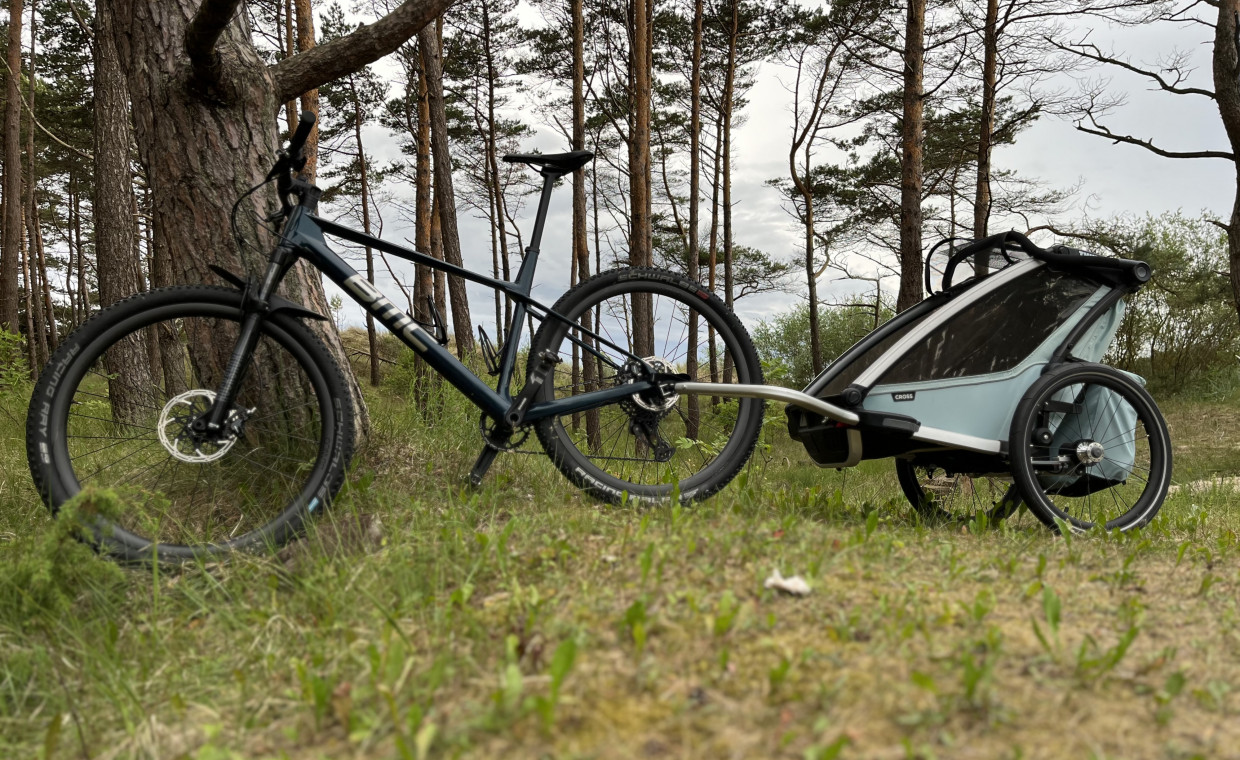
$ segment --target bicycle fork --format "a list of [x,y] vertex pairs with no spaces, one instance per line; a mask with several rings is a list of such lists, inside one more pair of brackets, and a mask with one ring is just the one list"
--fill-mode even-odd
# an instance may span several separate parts
[[217,389],[210,413],[191,422],[191,430],[200,435],[218,435],[223,431],[240,385],[251,363],[253,352],[258,340],[262,324],[267,314],[271,297],[296,258],[295,250],[285,243],[280,243],[272,254],[264,277],[255,294],[251,283],[246,286],[243,292],[242,308],[245,315],[242,321],[239,336]]

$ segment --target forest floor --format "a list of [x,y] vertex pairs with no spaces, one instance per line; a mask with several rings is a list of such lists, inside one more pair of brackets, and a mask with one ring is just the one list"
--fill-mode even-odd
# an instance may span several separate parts
[[[224,566],[180,571],[128,570],[65,548],[30,484],[21,432],[25,398],[0,395],[0,758],[399,758],[448,757],[579,758],[781,757],[796,758],[1240,758],[1240,494],[1226,478],[1240,475],[1240,399],[1167,403],[1180,486],[1151,525],[1133,535],[1056,537],[1024,513],[998,527],[921,523],[899,493],[889,460],[842,472],[815,468],[777,422],[767,427],[772,442],[723,494],[699,506],[649,509],[600,505],[574,491],[543,456],[503,456],[478,492],[462,486],[479,444],[474,416],[452,399],[429,426],[392,389],[372,393],[373,443],[357,459],[346,492],[308,540],[280,558],[245,558]],[[773,570],[804,576],[813,590],[801,598],[778,595],[762,585]],[[47,604],[31,607],[29,589],[38,586]]]

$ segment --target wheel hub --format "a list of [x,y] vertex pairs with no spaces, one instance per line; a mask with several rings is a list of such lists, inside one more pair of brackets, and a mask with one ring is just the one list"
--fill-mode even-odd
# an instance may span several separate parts
[[222,430],[213,436],[207,429],[206,416],[210,411],[216,398],[215,392],[205,389],[193,389],[174,396],[163,407],[157,425],[157,432],[160,442],[172,457],[185,463],[206,463],[220,459],[230,450],[240,436],[245,419],[252,410],[243,415],[242,410],[234,409],[230,410]]
[[1105,447],[1101,444],[1095,441],[1082,441],[1077,444],[1076,451],[1076,456],[1079,462],[1088,465],[1095,464],[1102,461],[1105,456]]
[[[651,390],[646,392],[634,394],[630,397],[631,403],[641,410],[661,416],[675,406],[680,395],[674,392],[657,393]],[[667,359],[652,356],[642,358],[654,373],[664,374],[673,372],[673,365]],[[625,371],[626,381],[631,383],[635,381],[637,373]]]

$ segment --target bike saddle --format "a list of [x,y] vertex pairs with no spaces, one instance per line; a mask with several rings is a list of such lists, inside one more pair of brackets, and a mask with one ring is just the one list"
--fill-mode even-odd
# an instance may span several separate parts
[[583,166],[594,158],[593,151],[585,150],[555,154],[510,154],[503,156],[503,161],[509,163],[525,163],[556,174],[568,174]]

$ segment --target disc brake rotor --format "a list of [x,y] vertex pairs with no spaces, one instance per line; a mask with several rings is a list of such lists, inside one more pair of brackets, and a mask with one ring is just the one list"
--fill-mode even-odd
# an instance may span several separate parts
[[157,431],[160,442],[172,457],[185,463],[205,463],[215,461],[223,457],[236,442],[241,418],[237,409],[230,410],[221,438],[208,439],[191,431],[191,424],[210,411],[217,395],[212,390],[196,389],[186,391],[171,398],[162,409],[157,426]]

